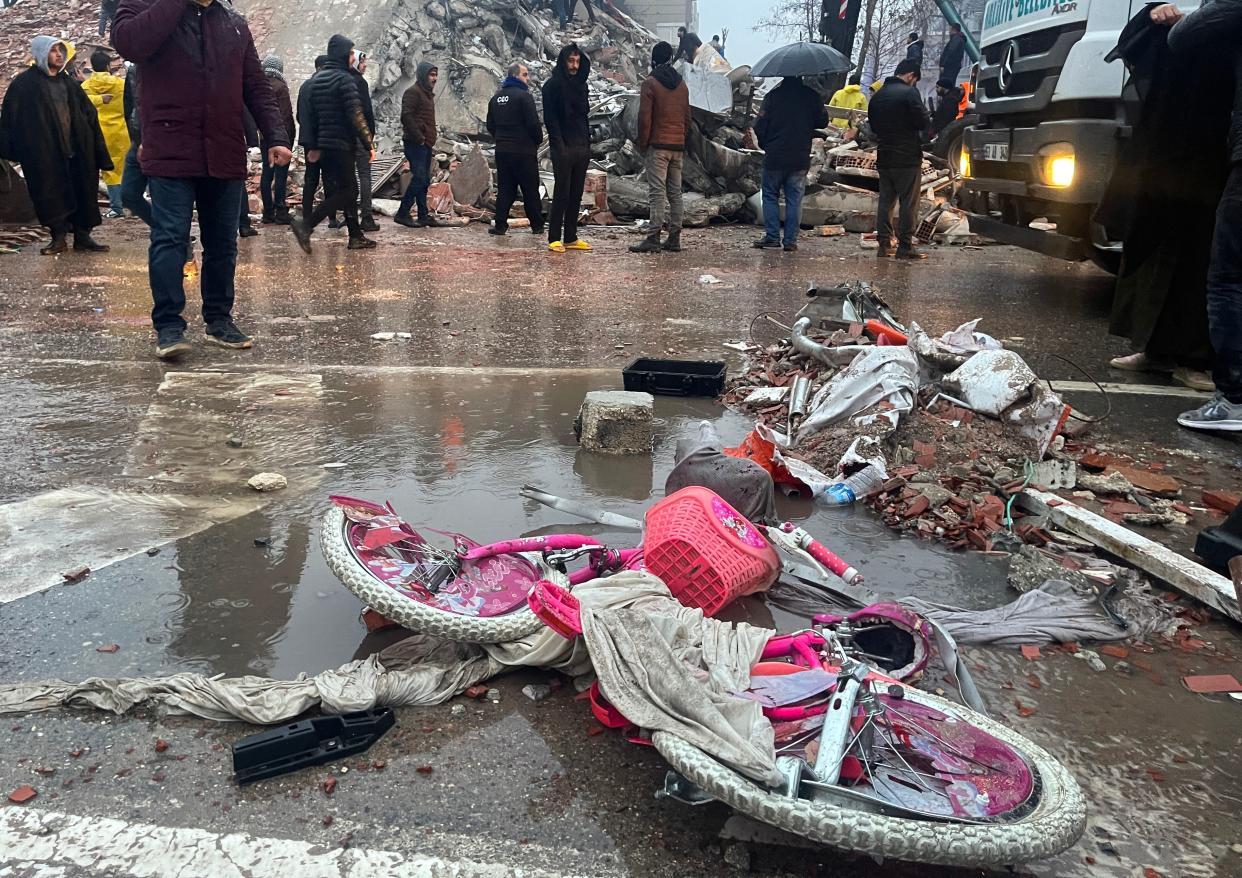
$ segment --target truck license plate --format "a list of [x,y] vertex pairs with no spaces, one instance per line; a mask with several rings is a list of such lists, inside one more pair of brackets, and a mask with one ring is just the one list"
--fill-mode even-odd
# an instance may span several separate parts
[[984,160],[1002,162],[1008,161],[1009,157],[1010,148],[1008,144],[1000,143],[989,143],[984,145]]

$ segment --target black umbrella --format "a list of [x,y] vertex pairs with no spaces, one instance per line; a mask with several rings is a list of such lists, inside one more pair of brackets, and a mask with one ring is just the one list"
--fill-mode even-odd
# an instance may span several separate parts
[[757,78],[772,77],[805,76],[846,72],[851,70],[853,66],[848,58],[837,50],[826,44],[810,42],[799,42],[779,48],[767,54],[755,64],[751,71],[751,75]]

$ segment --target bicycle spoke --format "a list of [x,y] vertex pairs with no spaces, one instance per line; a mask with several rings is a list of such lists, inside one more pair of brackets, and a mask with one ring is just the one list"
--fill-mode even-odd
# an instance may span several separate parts
[[971,755],[965,753],[952,744],[942,739],[932,730],[928,729],[915,719],[901,712],[891,705],[885,708],[900,717],[956,755],[973,763],[993,771],[999,772],[1013,778],[1014,773],[1000,766],[995,766],[982,761]]

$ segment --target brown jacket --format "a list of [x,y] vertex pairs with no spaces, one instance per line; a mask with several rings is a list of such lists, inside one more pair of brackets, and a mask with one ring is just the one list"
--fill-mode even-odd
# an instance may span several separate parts
[[669,65],[659,65],[641,86],[637,147],[643,153],[649,148],[679,151],[684,151],[691,124],[691,116],[688,87],[677,72]]
[[288,138],[294,140],[296,125],[294,113],[292,106],[290,92],[287,84],[281,77],[268,76],[268,81],[271,86]]
[[418,68],[417,82],[403,92],[401,118],[403,130],[403,140],[406,145],[434,147],[438,137],[436,121],[434,95],[431,88],[427,83],[427,76],[435,67],[424,61]]

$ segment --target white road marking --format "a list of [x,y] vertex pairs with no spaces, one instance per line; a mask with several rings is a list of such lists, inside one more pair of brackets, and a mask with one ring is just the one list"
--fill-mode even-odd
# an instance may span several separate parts
[[[64,868],[74,875],[123,876],[130,878],[174,878],[187,875],[196,878],[256,878],[260,876],[295,876],[299,878],[570,878],[565,873],[523,868],[505,863],[473,861],[352,848],[327,848],[304,841],[252,836],[244,833],[219,834],[196,828],[173,828],[100,817],[85,817],[41,809],[9,807],[0,812],[0,878],[13,869],[39,870],[35,874],[57,875]],[[547,857],[556,857],[558,852],[547,849]],[[527,846],[523,849],[537,854],[537,847]]]
[[[1211,397],[1209,393],[1182,386],[1172,386],[1101,382],[1103,389],[1110,394],[1176,397],[1192,399],[1207,399]],[[1094,382],[1084,381],[1064,381],[1052,380],[1052,387],[1057,392],[1070,392],[1083,391],[1099,393],[1099,389]]]

